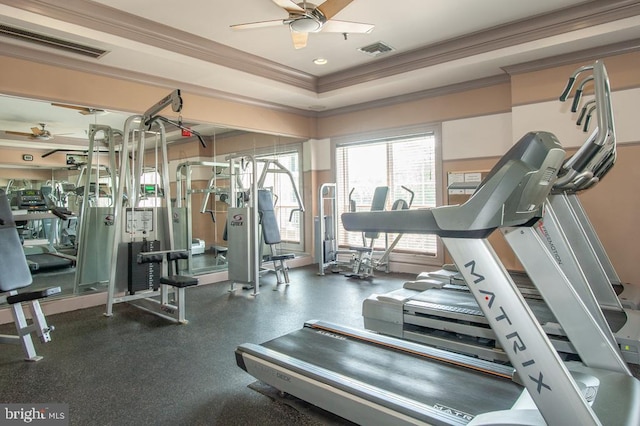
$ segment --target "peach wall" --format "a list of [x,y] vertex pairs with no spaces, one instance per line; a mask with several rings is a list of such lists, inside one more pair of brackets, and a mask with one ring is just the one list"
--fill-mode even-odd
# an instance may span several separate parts
[[[92,106],[110,110],[141,114],[167,95],[170,91],[177,88],[165,88],[57,67],[4,56],[0,56],[0,66],[2,70],[2,77],[0,81],[0,93],[28,98]],[[272,109],[202,96],[192,93],[182,92],[183,108],[182,115],[184,120],[215,124],[231,128],[304,137],[312,137],[315,129],[315,119]],[[162,112],[167,116],[175,118],[176,114],[169,108]]]
[[[55,169],[66,168],[66,153],[62,152],[58,152],[43,158],[41,156],[51,150],[41,150],[29,148],[18,148],[2,147],[0,150],[0,160],[3,165],[8,165],[24,167],[29,169],[44,168],[48,169],[49,174],[51,175],[51,169]],[[23,154],[29,154],[33,156],[33,161],[23,161]]]
[[326,117],[318,119],[318,137],[324,138],[368,132],[385,129],[439,122],[455,119],[493,114],[509,111],[511,107],[511,98],[510,85],[506,83],[488,87],[413,101],[402,104],[370,109],[349,113]]
[[[612,99],[618,137],[618,159],[616,165],[601,183],[592,189],[580,195],[584,207],[622,281],[640,284],[640,270],[635,267],[640,253],[636,243],[640,237],[640,228],[634,225],[636,213],[640,207],[640,197],[636,196],[640,173],[637,165],[640,161],[640,134],[636,129],[636,121],[628,116],[634,116],[636,110],[633,95],[640,85],[640,52],[603,58],[613,90]],[[579,146],[586,136],[578,129],[569,131],[564,128],[574,126],[572,118],[567,112],[569,106],[560,106],[557,100],[572,72],[581,66],[592,62],[578,63],[525,74],[512,75],[513,128],[516,133],[530,126],[543,127],[554,132],[565,146]],[[570,116],[565,120],[564,115]]]
[[[564,89],[569,77],[579,66],[589,64],[594,61],[586,61],[578,63],[527,73],[511,75],[511,81],[512,105],[520,105],[557,99]],[[640,51],[626,54],[603,58],[613,91],[627,88],[640,86]],[[584,88],[588,89],[593,86],[588,85]]]
[[640,258],[640,227],[637,223],[640,209],[640,196],[638,196],[638,184],[640,180],[640,144],[618,146],[618,158],[614,167],[608,175],[594,188],[580,195],[579,197],[622,282],[627,282],[640,284],[640,272],[638,266]]

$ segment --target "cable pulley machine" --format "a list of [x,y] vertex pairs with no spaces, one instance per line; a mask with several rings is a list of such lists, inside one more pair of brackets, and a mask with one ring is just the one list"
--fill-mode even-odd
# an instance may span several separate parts
[[[164,123],[170,121],[156,115],[170,105],[174,112],[181,112],[182,102],[179,90],[175,90],[141,115],[130,117],[125,121],[118,187],[114,215],[115,234],[112,252],[106,316],[113,316],[113,304],[126,302],[158,315],[180,323],[187,323],[185,315],[185,288],[198,284],[198,279],[178,274],[179,261],[188,258],[188,250],[175,250],[169,176],[166,133]],[[153,145],[153,150],[147,153],[148,143]],[[152,168],[144,165],[153,159]],[[146,140],[149,134],[152,141]]]

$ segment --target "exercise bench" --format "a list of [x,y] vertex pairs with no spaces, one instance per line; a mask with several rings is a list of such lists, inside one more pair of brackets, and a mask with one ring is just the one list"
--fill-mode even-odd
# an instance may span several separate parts
[[[162,269],[163,273],[159,280],[160,284],[165,287],[160,290],[160,303],[161,310],[169,314],[168,318],[184,324],[188,323],[185,317],[185,288],[197,285],[199,279],[192,277],[179,274],[179,261],[183,259],[188,259],[188,251],[184,250],[167,250],[165,251],[158,251],[142,252],[137,255],[137,261],[139,264],[152,263],[162,264]],[[173,305],[170,302],[167,287],[173,287],[175,291]]]
[[[38,361],[43,358],[37,354],[30,334],[35,331],[43,343],[51,341],[50,332],[54,330],[54,326],[49,326],[39,303],[40,299],[61,293],[61,287],[54,287],[37,291],[19,293],[18,290],[30,286],[32,282],[32,276],[20,240],[10,207],[9,201],[4,191],[0,189],[0,292],[7,293],[6,301],[10,306],[17,333],[16,335],[0,335],[0,343],[21,344],[25,353],[27,361]],[[23,309],[23,303],[27,305],[32,317],[30,325]]]

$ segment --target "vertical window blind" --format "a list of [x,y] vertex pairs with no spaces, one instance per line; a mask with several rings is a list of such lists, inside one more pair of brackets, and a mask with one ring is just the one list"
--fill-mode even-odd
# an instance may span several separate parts
[[[433,132],[352,143],[336,146],[337,191],[338,195],[338,214],[349,211],[350,199],[355,202],[356,211],[370,211],[374,189],[379,186],[387,186],[389,190],[385,210],[390,210],[396,200],[403,199],[409,204],[412,195],[403,186],[414,193],[411,209],[436,207],[436,139]],[[394,252],[416,253],[437,256],[437,241],[434,235],[403,235]],[[358,232],[348,232],[339,226],[338,244],[343,247],[363,245],[362,234]],[[374,248],[385,250],[384,233],[375,242]],[[388,242],[393,241],[397,234],[388,234]]]

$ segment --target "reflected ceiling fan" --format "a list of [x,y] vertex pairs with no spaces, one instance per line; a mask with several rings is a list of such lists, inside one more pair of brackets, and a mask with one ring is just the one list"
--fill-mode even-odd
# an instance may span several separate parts
[[53,139],[53,135],[49,131],[45,129],[46,123],[39,123],[40,127],[31,127],[31,133],[23,132],[9,131],[5,131],[6,134],[28,137],[32,139],[43,140],[49,140]]
[[86,107],[67,104],[59,103],[51,103],[52,106],[66,108],[76,110],[83,115],[96,115],[106,113],[106,111],[101,109]]
[[271,0],[277,5],[289,13],[289,17],[282,20],[276,20],[239,24],[230,26],[233,29],[244,29],[266,27],[282,25],[288,25],[292,36],[293,44],[297,50],[306,46],[309,33],[323,32],[344,33],[342,34],[355,33],[369,33],[374,29],[374,25],[359,23],[334,20],[332,18],[343,9],[350,4],[353,0],[327,0],[318,6],[305,1],[297,3],[291,0]]

